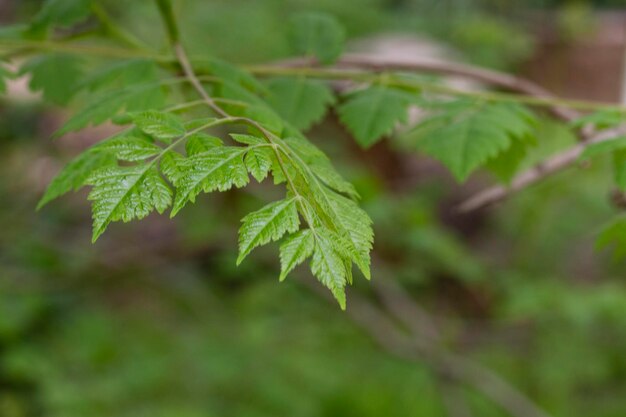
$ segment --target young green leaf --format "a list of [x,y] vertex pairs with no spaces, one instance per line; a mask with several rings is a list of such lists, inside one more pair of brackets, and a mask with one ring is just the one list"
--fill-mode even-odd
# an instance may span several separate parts
[[181,136],[185,134],[185,128],[181,119],[177,116],[170,113],[166,113],[154,110],[145,111],[131,114],[132,119],[135,124],[140,130],[149,135],[164,142],[169,143],[173,139]]
[[503,103],[468,103],[463,101],[450,104],[443,112],[426,120],[416,127],[409,135],[417,144],[418,149],[439,160],[449,169],[459,181],[465,180],[471,172],[510,147],[513,141],[533,134],[534,120],[529,112],[519,105]]
[[210,150],[215,147],[224,145],[221,139],[217,137],[206,134],[202,132],[197,132],[188,136],[185,146],[186,152],[188,156],[196,155]]
[[366,89],[350,93],[347,100],[339,107],[339,117],[362,147],[366,148],[371,146],[383,136],[390,133],[398,122],[407,122],[407,109],[413,98],[409,93],[381,86],[373,86]]
[[339,22],[333,16],[321,13],[308,12],[296,15],[291,19],[290,26],[290,40],[294,53],[299,55],[314,56],[323,64],[332,64],[341,54],[343,50],[345,41],[345,31]]
[[249,150],[244,158],[245,165],[250,173],[258,182],[262,182],[267,176],[273,164],[273,156],[271,150],[266,147],[262,148],[254,148]]
[[162,152],[162,148],[143,138],[135,136],[125,135],[121,135],[106,140],[98,144],[92,148],[94,151],[105,152],[115,155],[118,160],[134,162],[135,161],[141,161],[157,155]]
[[99,90],[105,87],[115,86],[119,88],[129,87],[134,85],[158,80],[158,68],[154,61],[143,59],[131,59],[129,60],[117,61],[102,68],[96,71],[82,80],[77,87],[94,91]]
[[626,148],[626,136],[621,136],[613,139],[608,140],[595,143],[590,145],[586,147],[578,159],[584,160],[608,153],[618,150]]
[[534,137],[528,137],[528,139],[524,138],[520,138],[520,140],[515,140],[508,149],[495,156],[486,163],[486,168],[496,176],[498,180],[506,184],[510,183],[510,182],[518,171],[528,154],[529,148],[536,146],[537,143]]
[[130,112],[158,108],[163,105],[165,97],[161,85],[151,82],[131,86],[118,90],[111,91],[100,95],[93,96],[84,108],[68,120],[55,134],[57,137],[73,131],[80,130],[90,125],[98,125],[114,117],[120,110],[125,109]]
[[178,188],[183,177],[184,177],[185,171],[180,168],[184,160],[184,156],[174,151],[168,151],[164,153],[159,162],[159,167],[161,171],[169,181],[173,184],[175,188]]
[[258,96],[241,86],[226,80],[222,80],[216,88],[214,94],[214,96],[245,103],[244,106],[225,103],[221,105],[227,112],[233,116],[237,116],[246,117],[256,121],[275,134],[280,135],[284,127],[283,119],[263,100]]
[[254,145],[263,144],[267,142],[262,138],[257,136],[242,134],[230,134],[231,137],[237,142],[248,145]]
[[324,285],[329,288],[344,311],[346,307],[345,286],[347,282],[346,266],[342,257],[337,247],[337,236],[327,229],[317,227],[315,237],[315,245],[312,259],[310,265],[313,275]]
[[114,155],[104,152],[92,152],[88,151],[83,153],[67,164],[52,180],[38,204],[37,208],[39,209],[56,198],[71,191],[75,191],[84,186],[86,181],[95,171],[114,166],[116,161]]
[[295,267],[303,262],[312,255],[314,249],[315,243],[314,235],[310,229],[305,229],[297,232],[286,238],[284,242],[280,247],[280,256],[281,268],[280,281],[283,281],[286,277]]
[[131,220],[144,218],[154,210],[163,213],[172,203],[172,191],[160,175],[154,164],[145,164],[129,167],[115,167],[107,168],[95,172],[87,181],[93,188],[87,198],[92,201],[93,223],[93,242],[103,233],[110,222],[120,220],[127,222]]
[[20,76],[29,73],[31,77],[29,87],[34,91],[42,91],[44,99],[52,103],[62,105],[67,104],[77,91],[77,84],[82,73],[80,68],[81,60],[75,56],[62,54],[50,54],[38,56],[26,62],[20,69]]
[[201,192],[210,192],[215,190],[226,191],[234,186],[239,188],[244,186],[248,183],[249,179],[243,157],[249,148],[241,147],[228,147],[222,146],[213,148],[208,151],[181,160],[178,169],[183,173],[178,182],[176,196],[171,216],[175,215],[185,206],[188,201],[194,202],[197,195]]
[[372,249],[374,235],[372,227],[372,222],[366,212],[362,209],[353,201],[331,191],[326,191],[326,195],[329,201],[335,216],[334,219],[341,228],[341,234],[345,237],[348,242],[347,249],[350,254],[352,259],[368,280],[371,276],[370,271],[370,252]]
[[602,130],[623,124],[626,120],[626,113],[618,110],[600,110],[581,117],[575,120],[571,123],[571,126],[579,129],[587,125],[592,125],[598,130]]
[[297,159],[302,160],[312,172],[316,176],[329,187],[336,191],[346,194],[355,199],[360,198],[353,185],[347,181],[337,172],[329,158],[319,149],[297,131],[289,131],[291,135],[284,138],[283,141],[288,145],[288,149],[295,155]]
[[85,19],[91,12],[91,7],[92,0],[47,0],[42,7],[31,23],[30,30],[37,33],[53,25],[64,27],[68,27]]
[[279,239],[286,233],[293,233],[297,231],[299,227],[299,219],[296,204],[296,197],[272,203],[257,211],[251,213],[244,217],[242,221],[243,223],[239,231],[239,255],[237,262],[238,266],[248,254],[256,247]]
[[335,99],[329,87],[324,83],[319,81],[302,78],[281,78],[272,80],[268,84],[270,94],[268,98],[269,104],[283,117],[297,128],[305,130],[309,128],[323,117],[329,105],[333,104]]
[[252,92],[261,93],[266,91],[266,87],[253,76],[239,67],[219,59],[211,57],[213,58],[205,58],[201,61],[197,62],[196,67],[198,71],[206,72],[231,83],[236,84]]

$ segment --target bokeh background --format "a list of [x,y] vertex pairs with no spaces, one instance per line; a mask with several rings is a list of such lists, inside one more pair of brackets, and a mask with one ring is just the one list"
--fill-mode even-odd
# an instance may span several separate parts
[[[261,249],[236,268],[236,231],[242,214],[261,206],[275,189],[261,185],[242,191],[206,195],[172,221],[161,215],[130,224],[115,224],[95,245],[90,244],[90,211],[83,192],[69,196],[36,213],[35,206],[49,180],[67,160],[108,133],[106,126],[52,141],[51,135],[68,113],[44,105],[18,82],[0,102],[0,417],[145,417],[266,416],[312,417],[509,416],[471,386],[450,384],[424,357],[402,358],[372,337],[374,322],[354,311],[353,298],[384,308],[372,285],[361,279],[348,292],[348,314],[294,278],[279,284],[276,248]],[[463,215],[454,212],[454,205],[491,181],[480,174],[461,187],[435,161],[402,152],[391,140],[361,151],[331,114],[308,135],[331,156],[339,170],[355,184],[375,225],[374,281],[398,283],[440,330],[442,347],[493,370],[556,417],[624,417],[626,411],[626,263],[593,248],[597,231],[619,211],[609,197],[611,178],[602,161],[558,175],[518,195],[494,209]],[[350,49],[399,59],[414,56],[454,60],[521,74],[566,97],[623,103],[626,54],[626,7],[623,0],[585,1],[529,0],[181,0],[176,3],[186,41],[196,54],[211,53],[237,63],[263,63],[288,56],[285,21],[295,12],[315,10],[334,14],[347,28]],[[162,36],[153,1],[104,2],[130,31],[158,46]],[[539,128],[542,141],[534,160],[569,146],[577,140],[558,122],[544,121]],[[0,20],[3,25],[28,20],[42,3],[34,0],[0,0]]]

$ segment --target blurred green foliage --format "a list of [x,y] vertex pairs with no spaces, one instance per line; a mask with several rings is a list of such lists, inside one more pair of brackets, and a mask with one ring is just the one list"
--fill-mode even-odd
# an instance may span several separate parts
[[[0,109],[0,368],[0,417],[150,416],[163,417],[238,416],[445,416],[439,381],[423,363],[405,363],[380,348],[341,311],[305,289],[296,280],[280,283],[272,250],[262,249],[243,266],[235,268],[235,232],[242,214],[261,205],[275,189],[260,184],[247,191],[205,196],[173,223],[157,216],[142,224],[116,225],[97,245],[90,246],[90,221],[84,197],[68,198],[37,214],[33,208],[56,163],[48,155],[64,159],[74,153],[65,141],[50,142],[48,134],[59,115],[38,106],[5,102]],[[494,211],[466,217],[452,212],[459,197],[450,179],[414,158],[402,156],[385,143],[368,152],[357,151],[332,116],[312,131],[311,138],[327,152],[357,187],[376,228],[374,279],[396,279],[424,306],[436,316],[451,347],[497,371],[556,416],[622,417],[626,412],[626,263],[611,261],[607,253],[593,252],[594,231],[613,213],[605,192],[611,180],[606,158],[583,170],[562,174],[516,196]],[[369,0],[341,1],[188,1],[179,1],[186,37],[200,53],[204,48],[228,59],[253,62],[282,57],[287,53],[283,21],[294,12],[306,9],[331,12],[348,27],[348,38],[391,30],[425,33],[454,45],[474,61],[498,67],[510,66],[531,52],[532,41],[503,17],[473,6],[471,17],[464,14],[471,2],[459,2],[446,24],[441,8],[427,15],[405,12],[420,7],[421,2]],[[551,138],[524,161],[528,165],[571,144],[575,140],[560,124],[544,122],[541,137]],[[506,415],[469,389],[464,394],[476,415],[483,417]],[[124,17],[128,22],[156,20],[151,2],[137,2]],[[149,39],[156,38],[148,23],[132,29]],[[360,284],[354,291],[370,296],[368,284]]]

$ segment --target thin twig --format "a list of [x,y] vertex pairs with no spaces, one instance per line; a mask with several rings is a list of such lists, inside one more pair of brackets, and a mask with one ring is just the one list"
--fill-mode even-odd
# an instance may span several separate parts
[[[567,121],[577,119],[581,115],[570,108],[579,106],[585,108],[596,105],[605,106],[605,104],[574,100],[567,100],[559,103],[560,99],[544,88],[529,80],[504,73],[464,64],[442,61],[415,59],[408,61],[402,61],[378,58],[366,55],[356,54],[345,54],[334,64],[334,68],[366,70],[370,72],[379,73],[391,71],[433,73],[452,76],[459,76],[477,81],[509,91],[540,99],[544,99],[548,102],[554,104],[549,110],[558,118]],[[291,68],[315,67],[318,62],[313,58],[294,58],[276,62],[275,66]]]

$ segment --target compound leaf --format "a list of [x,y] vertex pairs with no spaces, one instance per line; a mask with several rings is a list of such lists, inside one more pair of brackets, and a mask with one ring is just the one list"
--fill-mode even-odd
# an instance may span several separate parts
[[445,107],[443,112],[435,115],[421,123],[409,134],[412,139],[416,140],[418,149],[442,162],[454,175],[460,181],[466,180],[469,174],[492,158],[509,148],[514,140],[523,138],[532,134],[534,129],[534,120],[531,114],[523,107],[515,104],[501,103],[474,103],[462,101],[451,103]]

